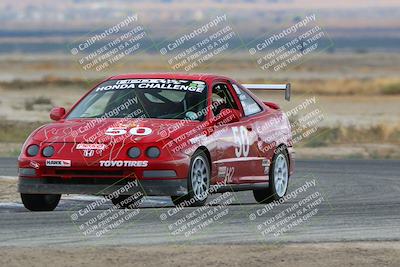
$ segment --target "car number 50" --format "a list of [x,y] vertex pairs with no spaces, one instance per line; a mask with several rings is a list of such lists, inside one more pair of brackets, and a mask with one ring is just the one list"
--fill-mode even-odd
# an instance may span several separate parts
[[238,127],[233,127],[232,129],[233,131],[234,141],[236,145],[235,149],[235,153],[236,157],[240,157],[242,156],[247,157],[249,153],[249,149],[250,143],[249,137],[247,129],[243,126]]
[[[147,127],[134,127],[129,130],[129,132],[131,135],[144,136],[149,135],[152,133],[152,129],[151,129]],[[123,135],[127,133],[127,129],[125,128],[120,128],[117,127],[113,128],[108,128],[104,135],[108,135],[113,136]]]

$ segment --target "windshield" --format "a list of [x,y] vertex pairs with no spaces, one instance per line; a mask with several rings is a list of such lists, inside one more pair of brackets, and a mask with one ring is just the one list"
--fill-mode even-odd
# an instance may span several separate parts
[[164,79],[125,79],[123,80],[109,80],[101,84],[83,99],[72,111],[69,115],[67,119],[82,118],[145,118],[178,119],[204,120],[207,95],[206,85],[204,81]]

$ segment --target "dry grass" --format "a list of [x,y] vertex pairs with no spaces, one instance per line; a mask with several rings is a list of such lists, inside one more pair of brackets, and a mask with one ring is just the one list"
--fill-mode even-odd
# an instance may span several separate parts
[[46,123],[38,122],[30,122],[8,121],[4,121],[0,120],[0,143],[23,143],[30,133],[37,128]]
[[300,142],[295,145],[297,153],[300,158],[340,158],[391,159],[400,159],[400,125],[379,124],[366,128],[353,126],[323,127],[319,128],[315,134]]
[[400,94],[400,80],[389,79],[381,78],[375,79],[349,79],[321,80],[309,80],[305,81],[299,80],[294,80],[292,83],[293,89],[296,94],[300,94],[327,95],[375,95],[396,94]]
[[[393,53],[369,53],[365,54],[347,53],[317,53],[303,59],[296,65],[292,65],[286,70],[277,72],[271,71],[264,71],[256,64],[256,58],[251,56],[245,51],[230,51],[216,57],[194,69],[190,72],[204,72],[225,75],[246,83],[257,82],[293,82],[293,93],[307,93],[329,95],[360,95],[398,93],[400,81],[398,74],[400,70],[400,55]],[[112,75],[124,73],[163,72],[185,72],[181,70],[174,70],[168,63],[168,57],[161,57],[157,54],[148,54],[144,53],[131,57],[127,57],[101,72],[83,70],[75,58],[64,55],[40,56],[16,56],[0,57],[0,71],[7,80],[0,81],[0,89],[18,89],[41,88],[45,90],[52,88],[89,88],[98,81]],[[23,72],[23,77],[19,74]]]
[[86,87],[90,85],[96,84],[100,80],[91,80],[79,78],[63,78],[55,76],[46,76],[40,79],[29,81],[29,82],[22,80],[17,79],[12,81],[4,81],[0,82],[0,88],[8,90],[14,90],[18,89],[21,90],[41,88],[45,90],[48,88],[61,87],[59,88],[74,87]]
[[43,106],[48,110],[50,110],[52,105],[53,105],[51,99],[47,97],[43,96],[39,96],[41,97],[33,98],[35,99],[26,100],[24,105],[26,110],[30,111],[34,110],[37,105]]
[[400,125],[380,124],[372,126],[368,128],[362,128],[354,126],[350,126],[346,127],[342,126],[334,127],[323,127],[318,130],[315,135],[310,138],[300,145],[308,147],[320,147],[333,145],[352,144],[367,144],[371,143],[378,144],[386,144],[390,143],[395,144],[400,144]]
[[384,94],[391,95],[400,94],[400,83],[393,83],[391,84],[385,85],[382,89],[381,93],[382,92]]
[[[400,79],[390,78],[378,78],[374,79],[321,79],[301,80],[295,79],[291,80],[293,91],[293,93],[298,94],[329,95],[391,95],[400,94]],[[15,80],[10,82],[0,82],[0,87],[4,90],[24,90],[41,88],[45,90],[49,88],[90,88],[100,80],[91,80],[75,78],[74,79],[60,78],[52,76],[38,80],[27,82],[19,80]],[[251,79],[246,82],[255,83],[260,83],[283,82],[282,80]]]

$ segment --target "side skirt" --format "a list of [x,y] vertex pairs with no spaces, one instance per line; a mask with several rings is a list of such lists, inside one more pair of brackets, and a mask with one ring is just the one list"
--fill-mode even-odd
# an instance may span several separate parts
[[214,185],[211,187],[216,187],[216,190],[211,190],[216,193],[233,192],[242,191],[253,190],[266,189],[269,187],[269,183],[267,182],[263,183],[243,184],[235,184],[221,185],[223,186],[218,185]]

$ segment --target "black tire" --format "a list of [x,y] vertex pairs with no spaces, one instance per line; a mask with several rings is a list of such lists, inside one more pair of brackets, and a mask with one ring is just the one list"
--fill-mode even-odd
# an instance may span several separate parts
[[[267,189],[253,190],[253,194],[256,201],[261,204],[271,203],[272,202],[278,200],[284,196],[287,192],[288,188],[289,176],[289,162],[287,154],[285,151],[280,150],[276,150],[279,151],[274,155],[269,171],[269,186]],[[285,188],[283,195],[281,190],[279,195],[277,191],[275,180],[278,177],[275,177],[275,172],[274,172],[277,159],[281,159],[283,157],[286,161],[287,173],[286,190]]]
[[[199,160],[203,163],[206,170],[206,177],[202,180],[206,183],[203,185],[201,190],[208,192],[210,188],[211,178],[211,173],[210,164],[206,155],[201,150],[197,150],[192,157],[190,164],[188,176],[188,184],[187,186],[188,190],[188,194],[184,196],[171,196],[172,201],[176,206],[191,207],[203,206],[206,203],[208,194],[202,194],[202,197],[199,197],[200,193],[196,194],[193,184],[196,183],[193,179],[197,178],[192,175],[193,173],[194,164]],[[205,182],[204,179],[208,179]]]
[[171,199],[173,203],[175,206],[179,206],[187,197],[188,196],[171,196]]
[[129,209],[133,209],[138,208],[139,204],[140,204],[139,202],[143,197],[143,195],[139,197],[135,197],[134,195],[119,195],[118,197],[114,198],[111,199],[112,203],[116,206],[121,209],[125,209],[125,208]]
[[57,206],[60,200],[61,196],[61,194],[26,194],[20,193],[22,202],[26,209],[30,210],[31,211],[53,211]]

